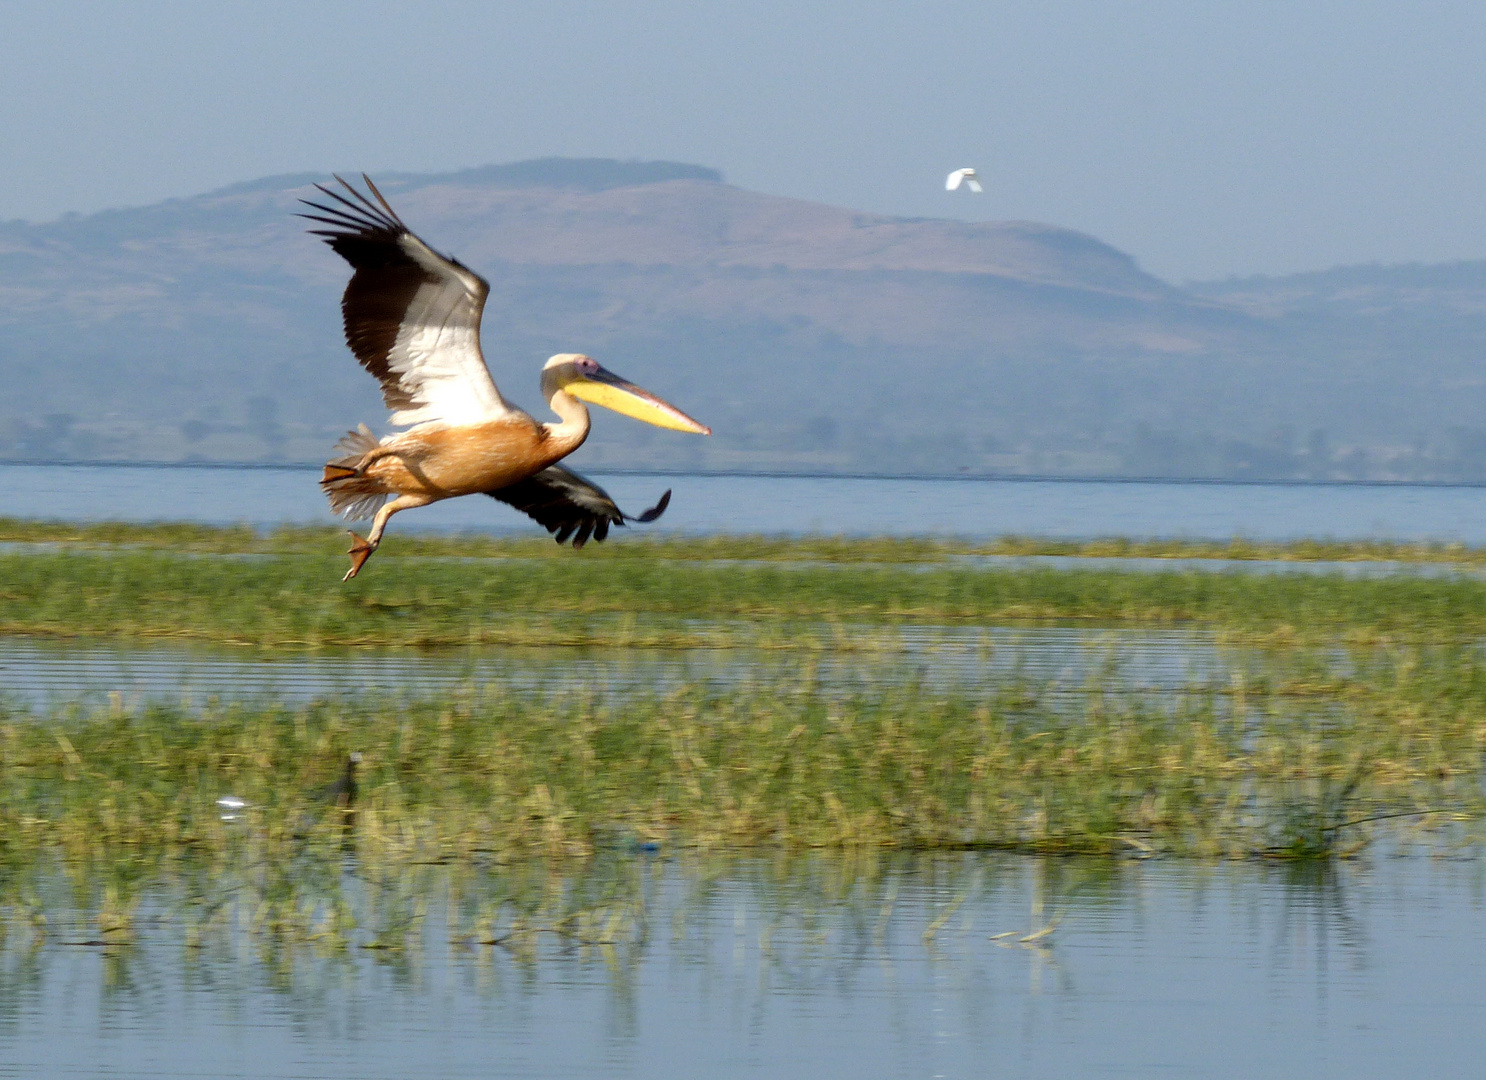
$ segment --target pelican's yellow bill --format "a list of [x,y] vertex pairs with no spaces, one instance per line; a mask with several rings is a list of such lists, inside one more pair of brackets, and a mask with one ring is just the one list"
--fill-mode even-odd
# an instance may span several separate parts
[[568,393],[592,404],[601,406],[638,420],[668,429],[710,435],[711,430],[664,401],[637,386],[614,377],[612,381],[601,382],[584,379],[569,383],[565,388]]

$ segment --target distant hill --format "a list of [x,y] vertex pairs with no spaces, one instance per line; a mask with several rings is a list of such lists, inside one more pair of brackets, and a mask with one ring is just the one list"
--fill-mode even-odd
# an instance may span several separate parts
[[[1172,286],[1142,272],[1131,258],[1091,237],[1047,225],[887,218],[729,187],[714,170],[676,163],[548,159],[442,174],[375,177],[404,219],[434,246],[458,257],[492,282],[483,335],[491,369],[509,397],[539,412],[538,367],[554,351],[588,351],[714,426],[713,439],[684,438],[603,414],[578,459],[590,465],[722,469],[1138,475],[1486,478],[1486,384],[1478,375],[1486,337],[1486,263],[1438,267],[1356,268],[1315,275]],[[191,198],[45,223],[0,224],[0,362],[21,390],[0,404],[0,454],[14,458],[321,461],[340,432],[385,416],[372,383],[341,344],[338,303],[347,268],[292,216],[315,175],[257,179]]]
[[1281,434],[1302,457],[1309,452],[1327,475],[1357,479],[1390,478],[1477,482],[1486,480],[1486,260],[1433,265],[1357,266],[1305,274],[1191,284],[1190,293],[1224,304],[1261,322],[1269,346],[1252,354],[1276,385],[1290,391],[1304,408],[1305,422],[1291,419],[1299,410],[1276,413],[1287,427]]

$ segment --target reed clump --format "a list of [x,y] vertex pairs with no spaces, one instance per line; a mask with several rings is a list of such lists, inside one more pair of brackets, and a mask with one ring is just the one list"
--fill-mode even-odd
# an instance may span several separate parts
[[[1292,844],[1308,784],[1330,793],[1313,804],[1312,835],[1350,844],[1370,833],[1347,822],[1380,814],[1415,813],[1410,823],[1473,820],[1482,808],[1481,755],[1486,748],[1486,680],[1481,659],[1468,649],[1390,655],[1341,678],[1326,693],[1295,694],[1285,687],[1195,690],[1166,703],[1092,684],[1077,702],[1043,700],[1035,688],[1011,683],[982,692],[934,691],[913,684],[853,693],[822,689],[807,677],[725,690],[689,685],[665,696],[533,695],[480,687],[420,700],[377,698],[322,701],[307,706],[233,705],[196,712],[161,707],[8,715],[0,726],[0,849],[10,859],[45,850],[83,861],[128,855],[149,861],[247,849],[272,862],[303,845],[353,835],[362,857],[397,862],[587,855],[615,845],[714,850],[781,849],[989,848],[1028,852],[1162,852],[1219,856],[1317,853]],[[362,755],[354,809],[319,798],[353,751]],[[228,794],[246,807],[226,821],[215,801]]]

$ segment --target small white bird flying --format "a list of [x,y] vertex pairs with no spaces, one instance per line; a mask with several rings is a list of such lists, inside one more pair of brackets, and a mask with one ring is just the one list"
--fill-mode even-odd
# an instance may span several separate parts
[[981,193],[983,188],[978,178],[975,168],[961,168],[950,173],[947,178],[945,187],[947,191],[954,191],[960,188],[962,181],[972,193]]

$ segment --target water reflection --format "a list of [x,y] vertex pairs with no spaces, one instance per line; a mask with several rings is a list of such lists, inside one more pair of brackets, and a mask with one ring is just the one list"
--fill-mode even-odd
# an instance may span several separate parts
[[[49,878],[39,886],[47,902],[76,897],[43,936],[12,914],[0,959],[0,1075],[13,1076],[477,1076],[984,1075],[990,1062],[1007,1075],[1467,1075],[1486,1047],[1482,873],[1478,863],[1395,858],[1298,866],[1050,859],[988,855],[672,860],[612,851],[581,866],[451,866],[374,870],[349,859],[325,863],[317,889],[344,902],[350,922],[333,934],[323,909],[292,933],[262,913],[277,871],[261,866],[241,880],[219,874],[140,882],[132,932],[109,948],[62,945],[69,928],[98,927],[108,886]],[[224,886],[232,896],[210,916],[205,910]]]

